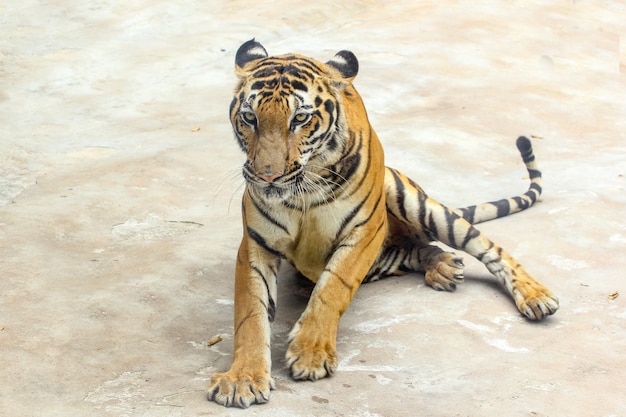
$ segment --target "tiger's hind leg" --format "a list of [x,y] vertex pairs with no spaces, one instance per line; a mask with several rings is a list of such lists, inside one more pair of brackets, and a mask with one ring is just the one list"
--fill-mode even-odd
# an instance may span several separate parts
[[388,216],[389,231],[388,236],[384,249],[371,269],[364,281],[369,282],[391,275],[400,275],[406,272],[412,271],[425,273],[425,283],[437,290],[454,291],[464,278],[463,272],[464,266],[463,259],[453,252],[445,251],[441,248],[430,243],[428,239],[419,236],[416,230],[408,225],[401,223],[396,217]]
[[422,260],[421,265],[424,271],[426,284],[437,290],[443,290],[452,291],[456,290],[457,285],[463,282],[464,278],[463,271],[464,265],[462,257],[452,252],[442,250],[439,246],[428,245],[418,250],[421,255]]
[[462,250],[483,262],[491,273],[496,276],[503,287],[511,296],[520,312],[531,320],[540,320],[556,312],[559,306],[558,300],[551,291],[531,277],[525,270],[510,254],[483,235],[480,231],[454,212],[426,195],[420,187],[399,172],[386,168],[385,186],[387,197],[387,209],[389,213],[416,233],[423,240],[425,236],[433,240],[438,240],[456,249]]

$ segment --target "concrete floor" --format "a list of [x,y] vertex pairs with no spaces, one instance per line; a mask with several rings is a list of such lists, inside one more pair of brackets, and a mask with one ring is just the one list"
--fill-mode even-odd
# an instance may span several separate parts
[[[626,362],[626,34],[626,6],[619,0],[542,2],[407,2],[276,2],[136,1],[122,2],[61,0],[53,2],[25,0],[0,4],[0,358],[0,415],[5,416],[519,416],[625,416],[626,402],[623,385]],[[532,274],[560,296],[561,311],[541,324],[526,322],[480,264],[467,260],[467,282],[454,293],[439,293],[427,288],[418,274],[363,286],[342,320],[338,339],[339,371],[334,377],[313,383],[291,381],[283,363],[286,334],[303,309],[311,286],[287,268],[282,275],[277,319],[273,327],[274,376],[278,382],[270,403],[243,411],[223,408],[206,400],[205,391],[210,375],[230,367],[232,346],[232,294],[234,263],[241,232],[239,205],[242,183],[239,172],[243,157],[233,139],[226,113],[234,84],[234,54],[240,43],[255,36],[272,53],[299,52],[327,61],[339,49],[352,49],[360,59],[361,71],[355,82],[385,147],[387,163],[416,179],[432,196],[456,207],[524,192],[524,170],[513,142],[519,134],[533,135],[535,151],[544,173],[544,201],[529,211],[481,226],[482,230],[521,260]],[[224,340],[208,348],[206,341],[219,334]]]

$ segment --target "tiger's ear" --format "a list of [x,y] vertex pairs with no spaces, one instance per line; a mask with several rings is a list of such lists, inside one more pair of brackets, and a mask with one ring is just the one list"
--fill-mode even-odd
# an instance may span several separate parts
[[342,79],[336,81],[342,81],[345,83],[351,83],[356,76],[358,72],[359,66],[358,61],[355,55],[351,51],[345,50],[340,51],[329,61],[325,64],[333,68],[338,72]]
[[235,62],[236,66],[236,71],[239,75],[245,73],[244,69],[248,63],[260,59],[268,57],[268,53],[262,45],[253,38],[240,46],[236,54]]

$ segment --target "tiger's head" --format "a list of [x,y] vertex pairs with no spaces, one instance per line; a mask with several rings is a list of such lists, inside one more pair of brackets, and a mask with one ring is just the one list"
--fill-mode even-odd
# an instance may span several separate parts
[[247,156],[243,169],[243,175],[251,192],[269,202],[285,202],[295,195],[323,194],[339,174],[333,169],[345,153],[347,140],[346,118],[342,106],[343,95],[358,72],[358,61],[352,52],[341,51],[325,64],[300,55],[292,54],[270,57],[263,46],[253,39],[241,45],[236,55],[236,72],[239,82],[230,106],[230,116],[236,139]]

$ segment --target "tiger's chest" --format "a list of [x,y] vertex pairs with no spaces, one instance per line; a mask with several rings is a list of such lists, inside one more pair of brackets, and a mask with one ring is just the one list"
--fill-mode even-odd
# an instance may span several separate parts
[[280,253],[296,268],[309,279],[316,282],[328,263],[337,246],[342,240],[347,229],[344,224],[345,217],[344,213],[348,213],[351,207],[347,202],[335,202],[310,209],[305,212],[290,212],[286,210],[274,210],[273,213],[280,222],[287,227],[278,230],[274,227],[271,233],[267,233],[265,237],[268,246]]

